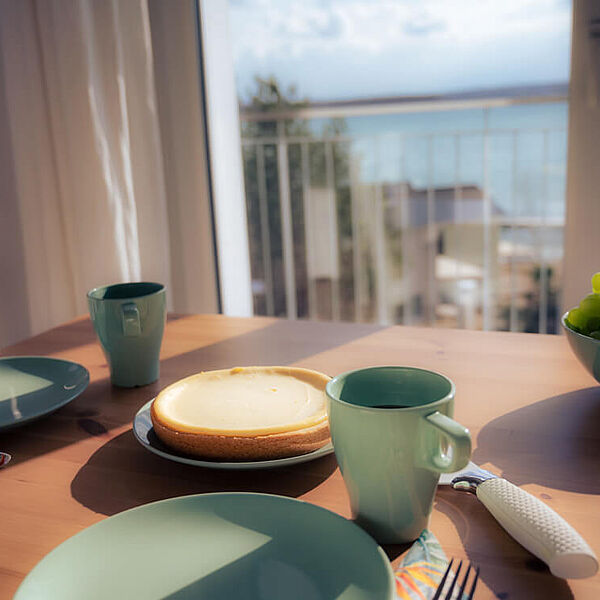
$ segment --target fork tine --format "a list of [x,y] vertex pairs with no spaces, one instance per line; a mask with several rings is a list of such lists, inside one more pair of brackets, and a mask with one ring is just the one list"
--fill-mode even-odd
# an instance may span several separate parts
[[469,575],[472,569],[472,565],[469,563],[468,567],[458,594],[458,599],[462,600],[464,591],[466,586]]
[[478,581],[480,569],[477,566],[475,569],[475,577],[472,583],[472,585],[468,596],[469,600],[472,599],[475,591],[476,585]]
[[435,594],[432,599],[433,600],[439,600],[441,593],[443,589],[449,572],[450,572],[454,559],[451,559],[443,576],[436,590]]
[[[480,568],[468,562],[465,573],[459,588],[455,597],[458,600],[472,600],[478,581],[480,572]],[[451,559],[443,576],[439,583],[432,600],[451,600],[453,597],[456,585],[459,579],[463,564],[462,559],[458,564],[458,566],[448,590],[442,599],[442,594],[455,559]],[[471,583],[470,591],[465,596],[465,590],[472,571],[475,573]]]
[[459,577],[460,572],[462,567],[463,562],[462,559],[459,563],[457,570],[451,584],[450,588],[447,593],[445,597],[445,600],[450,600],[452,597],[453,591],[456,583]]

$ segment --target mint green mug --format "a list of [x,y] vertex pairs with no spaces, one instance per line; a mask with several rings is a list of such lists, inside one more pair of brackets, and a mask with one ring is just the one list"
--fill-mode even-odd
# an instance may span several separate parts
[[435,372],[411,367],[383,366],[355,370],[335,376],[326,386],[330,430],[335,453],[349,495],[353,518],[380,543],[405,543],[416,539],[427,526],[440,473],[456,471],[467,466],[471,452],[471,438],[467,429],[452,419],[455,387],[451,380]]
[[115,284],[92,289],[87,295],[90,314],[92,322],[110,368],[111,383],[121,387],[133,387],[146,385],[159,379],[159,356],[166,317],[166,297],[164,285],[158,283],[140,282]]

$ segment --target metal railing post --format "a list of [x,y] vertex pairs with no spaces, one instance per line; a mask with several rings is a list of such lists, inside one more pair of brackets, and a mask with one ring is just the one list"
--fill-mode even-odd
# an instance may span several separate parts
[[489,135],[488,126],[489,108],[486,108],[484,114],[485,121],[483,135],[483,150],[482,155],[483,165],[483,288],[482,292],[483,326],[483,330],[488,332],[492,327],[492,311],[493,313],[491,286],[491,250],[490,246],[491,240],[491,202],[489,176]]
[[308,311],[309,319],[314,320],[317,316],[317,298],[315,280],[311,275],[311,267],[314,263],[313,249],[314,249],[313,237],[314,233],[313,226],[314,225],[311,204],[310,177],[308,151],[308,143],[304,141],[301,145],[301,164],[304,219],[305,245],[305,258],[307,267],[308,305]]
[[331,264],[338,275],[336,279],[332,273],[331,281],[331,288],[330,292],[332,321],[340,321],[340,277],[338,227],[337,214],[337,203],[335,181],[335,172],[334,167],[332,142],[324,141],[325,158],[326,188],[331,192],[333,205],[332,208],[333,212],[330,224],[329,238],[330,244],[330,258]]
[[[361,200],[359,199],[360,189],[356,169],[351,163],[350,170],[350,175],[351,213],[353,265],[353,292],[355,321],[360,322],[362,318],[363,294],[361,276],[362,276],[361,261],[361,254],[362,250],[360,228],[360,214]],[[352,164],[352,154],[351,159]]]
[[548,198],[548,170],[547,166],[548,160],[548,130],[543,131],[543,153],[542,157],[543,179],[543,186],[540,210],[539,213],[542,220],[542,226],[538,229],[539,243],[540,265],[540,278],[539,282],[540,290],[539,317],[538,329],[539,333],[547,333],[548,290],[548,277],[546,263],[544,238],[546,231],[546,205]]
[[293,244],[293,237],[289,179],[287,143],[285,139],[284,122],[278,120],[277,125],[278,135],[277,152],[279,197],[280,201],[284,275],[286,298],[286,311],[288,319],[297,319],[297,309]]
[[426,309],[427,313],[428,324],[432,326],[435,325],[435,320],[437,300],[436,279],[436,255],[437,227],[435,221],[435,202],[433,186],[434,173],[433,156],[433,134],[427,135],[427,197],[426,201],[427,229],[427,236],[426,240],[427,244],[428,266],[428,281],[427,292],[428,300]]
[[515,260],[515,254],[517,238],[516,234],[517,230],[514,223],[517,215],[517,177],[518,169],[517,165],[518,151],[518,132],[513,130],[512,175],[511,199],[512,207],[512,219],[513,223],[510,226],[510,239],[512,243],[510,258],[509,274],[510,282],[510,305],[509,328],[511,332],[516,332],[518,328],[517,291],[517,278]]
[[273,278],[271,255],[270,232],[267,201],[266,182],[266,174],[264,160],[264,145],[257,142],[256,146],[258,195],[259,199],[259,213],[261,233],[261,244],[265,285],[266,313],[270,316],[274,315],[274,301]]

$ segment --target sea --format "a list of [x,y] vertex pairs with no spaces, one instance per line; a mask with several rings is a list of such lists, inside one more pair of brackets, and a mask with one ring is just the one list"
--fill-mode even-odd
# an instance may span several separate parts
[[[510,219],[544,218],[550,222],[564,221],[567,145],[568,103],[562,98],[556,101],[545,99],[541,102],[521,101],[515,104],[446,110],[434,110],[347,117],[343,119],[344,137],[352,140],[352,150],[360,169],[360,179],[364,182],[409,182],[413,188],[439,188],[461,185],[473,185],[485,190],[492,200],[496,212]],[[312,119],[310,125],[314,136],[321,136],[327,127],[328,119]]]

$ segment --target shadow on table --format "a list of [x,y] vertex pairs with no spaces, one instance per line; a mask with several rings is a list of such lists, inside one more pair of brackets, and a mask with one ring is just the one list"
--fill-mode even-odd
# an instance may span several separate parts
[[[107,377],[93,381],[81,395],[52,415],[2,433],[2,450],[11,454],[14,460],[5,468],[9,469],[21,463],[90,437],[109,437],[111,431],[131,422],[139,408],[170,383],[189,375],[205,370],[243,365],[266,365],[271,364],[288,365],[379,331],[381,326],[365,324],[306,322],[299,326],[297,322],[280,320],[250,332],[238,335],[161,360],[161,377],[157,382],[140,388],[125,389],[112,386],[109,380],[108,366],[104,366]],[[90,321],[80,320],[60,328],[63,334],[58,342],[46,339],[53,331],[39,335],[39,345],[47,349],[48,354],[94,340],[95,336]],[[6,349],[13,354],[28,353],[25,343]],[[183,317],[170,317],[170,321]]]
[[288,365],[372,334],[385,328],[380,325],[348,323],[328,323],[312,321],[302,321],[279,320],[262,328],[184,353],[165,360],[161,361],[161,385],[169,384],[162,379],[169,377],[174,367],[177,372],[176,379],[205,370],[244,366]]
[[96,451],[77,473],[71,484],[71,495],[81,504],[98,513],[110,515],[147,503],[172,497],[200,493],[232,491],[260,492],[295,497],[299,496],[314,488],[330,476],[337,466],[334,455],[329,455],[310,462],[283,468],[245,471],[221,470],[202,468],[169,461],[144,450],[135,439],[132,431],[128,431],[111,440]]
[[[600,385],[558,395],[506,414],[492,421],[482,428],[477,439],[477,447],[473,454],[473,461],[478,464],[490,463],[499,468],[503,477],[517,485],[534,483],[558,489],[588,494],[600,494]],[[549,495],[541,495],[545,499],[550,499]]]
[[[12,356],[31,355],[31,346],[36,345],[36,355],[46,355],[66,352],[71,349],[98,342],[95,332],[90,319],[81,317],[68,323],[52,328],[30,338],[21,341],[0,350],[0,356],[5,357]],[[188,315],[171,313],[167,317],[167,322],[169,323],[186,317]]]
[[[385,544],[381,545],[389,560],[393,563],[404,553],[411,547],[414,542],[410,542],[405,544]],[[393,564],[394,570],[396,569],[396,564]]]
[[440,487],[436,495],[435,508],[449,517],[454,524],[460,537],[469,560],[480,567],[480,578],[496,597],[505,600],[519,600],[523,598],[530,600],[572,600],[574,596],[566,581],[552,575],[545,564],[527,551],[502,528],[474,495],[456,491],[446,487]]

